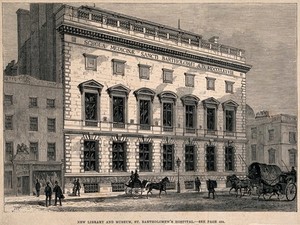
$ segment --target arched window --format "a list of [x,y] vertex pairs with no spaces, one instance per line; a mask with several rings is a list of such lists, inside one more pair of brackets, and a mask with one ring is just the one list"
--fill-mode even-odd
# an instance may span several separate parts
[[100,116],[100,94],[102,90],[103,86],[103,85],[94,80],[89,80],[78,85],[78,87],[82,96],[82,102],[83,108],[82,112],[84,124],[86,126],[97,126]]
[[162,108],[162,120],[163,130],[166,131],[173,131],[174,125],[175,114],[175,110],[174,110],[177,98],[177,95],[174,93],[170,91],[165,91],[159,94],[158,95],[158,96],[160,100]]
[[219,102],[215,99],[212,97],[205,100],[203,100],[203,102],[205,113],[205,126],[204,126],[207,131],[207,133],[214,134],[215,134],[215,131],[217,131],[217,113]]
[[125,128],[125,124],[127,123],[127,103],[128,95],[130,91],[130,89],[129,89],[123,85],[119,84],[111,87],[107,90],[109,95],[111,99],[111,116],[113,124],[113,127],[120,128]]
[[134,92],[134,94],[136,97],[138,103],[138,107],[137,120],[140,125],[140,129],[147,130],[148,130],[151,128],[152,120],[152,104],[155,93],[155,92],[148,88],[140,88]]
[[236,130],[236,112],[238,105],[237,103],[231,100],[225,101],[227,102],[222,103],[224,114],[224,130],[226,135],[232,135]]
[[195,133],[195,129],[197,128],[197,106],[200,99],[197,97],[193,95],[186,95],[182,97],[181,98],[184,108],[184,119],[185,129],[187,133]]

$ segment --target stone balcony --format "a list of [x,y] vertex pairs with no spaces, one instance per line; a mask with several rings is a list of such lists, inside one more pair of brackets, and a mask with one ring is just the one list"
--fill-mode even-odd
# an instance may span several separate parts
[[135,38],[143,39],[154,44],[159,44],[182,49],[189,51],[196,52],[199,54],[209,55],[244,63],[245,61],[245,52],[244,50],[224,45],[218,43],[218,37],[214,37],[208,40],[204,40],[201,35],[198,35],[191,32],[166,26],[152,22],[121,14],[93,7],[86,6],[82,6],[78,8],[67,5],[63,5],[56,14],[56,21],[57,27],[64,23],[76,25],[81,27],[84,26],[92,27],[93,31],[98,30],[105,31],[112,34],[122,35],[131,38]]

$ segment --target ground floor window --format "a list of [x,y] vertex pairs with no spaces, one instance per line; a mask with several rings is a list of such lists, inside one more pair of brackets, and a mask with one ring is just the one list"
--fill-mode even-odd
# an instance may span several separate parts
[[195,146],[193,145],[186,145],[185,148],[185,170],[188,171],[194,171],[195,169]]
[[214,171],[216,170],[215,159],[215,146],[207,146],[206,149],[206,167],[207,171]]
[[174,166],[173,167],[174,163],[174,145],[164,144],[163,147],[163,169],[164,171],[168,171],[173,170]]
[[97,171],[98,169],[98,143],[95,141],[85,141],[84,144],[84,171]]
[[140,171],[149,172],[151,171],[151,144],[149,143],[140,143],[139,146],[139,167]]
[[229,147],[225,147],[225,170],[228,171],[233,171],[234,169],[234,148],[231,146],[227,146]]
[[116,172],[121,171],[119,172],[126,171],[126,142],[113,142],[112,151],[112,155],[113,155],[112,159],[113,171]]

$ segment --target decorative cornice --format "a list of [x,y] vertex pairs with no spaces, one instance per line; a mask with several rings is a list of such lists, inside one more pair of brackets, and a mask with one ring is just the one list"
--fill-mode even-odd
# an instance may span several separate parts
[[130,40],[98,32],[72,26],[68,25],[62,25],[57,28],[60,33],[89,38],[91,39],[98,40],[110,43],[117,44],[127,47],[146,51],[159,54],[163,54],[167,56],[178,57],[178,58],[193,61],[200,63],[204,63],[208,65],[222,67],[228,69],[234,70],[239,72],[246,73],[251,69],[251,66],[246,64],[240,64],[219,59],[210,57],[197,55],[185,52],[183,52],[167,48],[157,46],[139,42],[138,41]]

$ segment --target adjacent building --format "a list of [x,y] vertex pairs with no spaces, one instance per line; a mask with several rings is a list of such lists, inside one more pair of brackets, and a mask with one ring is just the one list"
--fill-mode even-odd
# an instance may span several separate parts
[[18,75],[16,76],[4,76],[4,119],[5,123],[4,138],[4,159],[5,163],[4,190],[5,194],[32,194],[35,190],[35,182],[38,178],[43,188],[48,180],[54,184],[54,180],[62,181],[63,171],[62,173],[63,165],[62,161],[63,157],[63,120],[62,99],[63,101],[62,85],[57,83],[39,80],[27,75]]
[[255,118],[248,120],[247,127],[247,137],[248,141],[247,148],[247,153],[246,157],[248,165],[253,162],[259,162],[269,164],[273,164],[277,165],[284,171],[289,171],[293,167],[297,168],[297,117],[295,116],[283,114],[275,115],[269,115],[269,111],[261,111],[256,114]]
[[[72,192],[73,180],[79,178],[85,192],[123,191],[131,171],[138,170],[141,179],[158,181],[167,175],[171,181],[167,188],[174,189],[178,174],[181,189],[193,189],[195,176],[199,176],[202,181],[209,179],[217,179],[219,187],[225,186],[227,174],[245,175],[246,166],[243,160],[246,156],[246,74],[252,67],[245,62],[244,50],[220,44],[217,36],[205,41],[201,35],[133,17],[89,6],[74,7],[60,4],[31,4],[30,14],[36,14],[30,18],[31,27],[25,23],[19,31],[20,38],[28,35],[28,41],[21,41],[19,67],[36,78],[62,83],[63,110],[62,114],[64,163],[64,191]],[[27,12],[19,11],[19,17],[25,16],[23,23],[29,18]],[[33,36],[32,28],[38,33]]]

